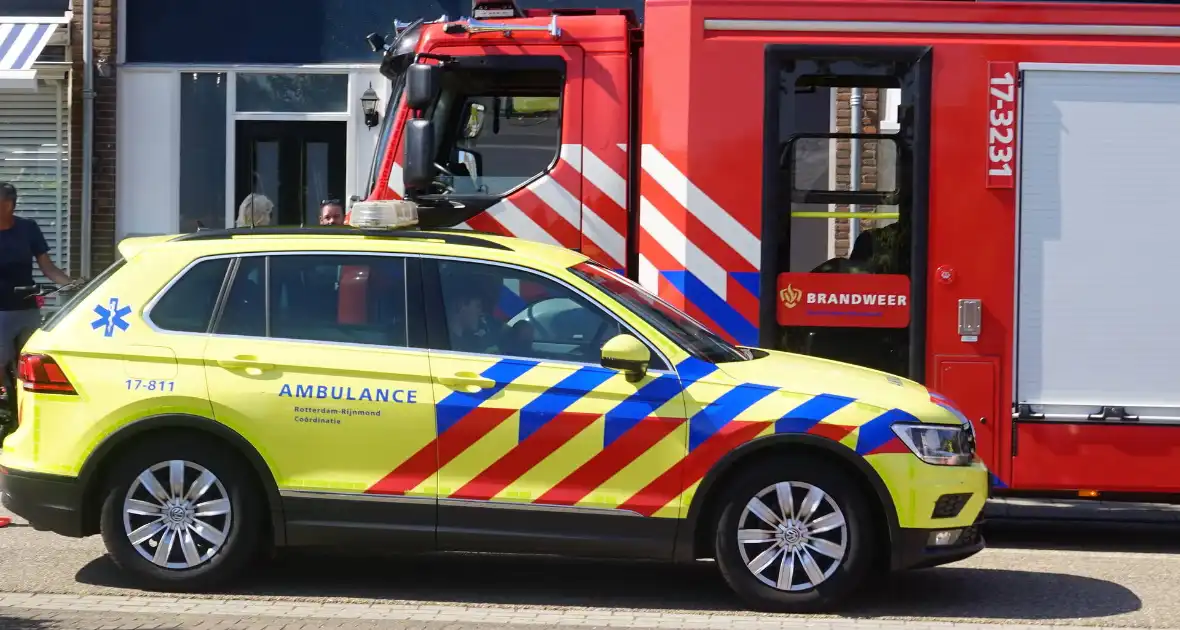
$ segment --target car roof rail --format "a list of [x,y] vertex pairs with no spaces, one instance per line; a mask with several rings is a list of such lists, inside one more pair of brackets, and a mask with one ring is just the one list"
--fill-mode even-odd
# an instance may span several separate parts
[[311,226],[305,227],[261,226],[220,229],[202,229],[195,232],[183,234],[172,240],[181,241],[228,239],[237,236],[295,236],[342,235],[397,239],[412,239],[440,241],[446,244],[486,248],[507,251],[514,251],[506,245],[472,235],[471,230],[461,230],[469,234],[460,234],[458,230],[410,230],[400,229],[380,230],[364,229],[347,226]]

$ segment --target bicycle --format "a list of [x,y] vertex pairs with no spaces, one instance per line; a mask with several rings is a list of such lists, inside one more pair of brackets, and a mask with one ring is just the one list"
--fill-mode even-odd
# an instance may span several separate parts
[[[18,412],[16,402],[15,390],[18,385],[19,367],[19,358],[21,350],[33,331],[24,331],[13,340],[16,351],[13,359],[4,366],[3,378],[0,384],[0,410],[6,413],[6,417],[0,417],[0,447],[2,447],[4,439],[15,430]],[[84,286],[87,280],[80,279],[71,283],[59,286],[41,283],[25,286],[13,287],[12,292],[18,299],[35,299],[39,308],[43,307],[46,299]]]

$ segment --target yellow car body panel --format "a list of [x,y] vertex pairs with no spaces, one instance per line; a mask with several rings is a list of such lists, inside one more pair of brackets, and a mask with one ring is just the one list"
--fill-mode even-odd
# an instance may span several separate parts
[[[896,421],[959,426],[967,421],[919,384],[876,371],[806,356],[761,351],[751,360],[713,364],[697,359],[601,289],[568,270],[587,258],[571,251],[513,239],[479,236],[511,247],[510,251],[450,244],[441,240],[362,237],[343,231],[339,237],[266,235],[169,242],[170,236],[126,240],[121,246],[127,267],[83,297],[59,323],[32,336],[24,351],[53,356],[77,390],[76,396],[21,392],[21,426],[4,444],[0,468],[76,477],[98,445],[115,433],[145,418],[179,413],[216,422],[244,438],[261,456],[278,490],[505,504],[528,504],[631,513],[648,519],[678,521],[691,516],[697,495],[727,456],[750,442],[803,436],[826,443],[840,456],[865,462],[886,488],[899,528],[965,528],[976,522],[988,493],[988,474],[981,464],[936,467],[917,458],[889,427]],[[651,371],[634,383],[620,370],[594,365],[429,350],[210,334],[181,334],[156,329],[144,311],[189,264],[209,257],[308,252],[402,254],[413,257],[453,257],[510,264],[537,272],[581,291],[649,342],[672,369]],[[972,497],[954,517],[934,518],[931,513],[940,496],[959,493]],[[438,527],[461,527],[440,511]]]

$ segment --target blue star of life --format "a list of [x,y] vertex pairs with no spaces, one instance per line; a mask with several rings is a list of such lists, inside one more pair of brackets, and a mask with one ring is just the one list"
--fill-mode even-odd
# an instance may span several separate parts
[[110,298],[108,308],[98,304],[94,307],[94,311],[99,317],[91,323],[92,329],[103,328],[103,336],[112,337],[116,328],[122,331],[126,331],[130,325],[125,318],[131,311],[130,306],[120,306],[118,298]]

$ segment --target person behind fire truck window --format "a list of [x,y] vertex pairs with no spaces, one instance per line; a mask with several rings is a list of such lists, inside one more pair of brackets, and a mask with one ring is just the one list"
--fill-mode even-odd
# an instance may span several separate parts
[[[5,391],[11,393],[14,387],[8,367],[18,354],[25,339],[41,325],[41,310],[35,297],[17,294],[16,288],[34,286],[33,267],[34,260],[43,274],[51,281],[59,285],[69,285],[72,279],[54,264],[49,255],[50,250],[42,231],[34,220],[14,215],[18,199],[17,187],[7,182],[0,182],[0,363]],[[10,410],[16,398],[9,396]]]
[[322,201],[321,205],[319,221],[320,225],[325,225],[336,226],[344,224],[345,210],[342,201],[335,199]]

